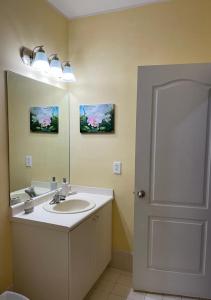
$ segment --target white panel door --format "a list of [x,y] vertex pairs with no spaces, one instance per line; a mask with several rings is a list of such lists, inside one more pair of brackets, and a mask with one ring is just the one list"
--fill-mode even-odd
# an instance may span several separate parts
[[140,67],[138,85],[137,124],[136,146],[135,215],[134,270],[134,289],[162,293],[205,298],[211,298],[211,225],[210,192],[210,112],[211,64],[193,64],[189,65],[179,65]]

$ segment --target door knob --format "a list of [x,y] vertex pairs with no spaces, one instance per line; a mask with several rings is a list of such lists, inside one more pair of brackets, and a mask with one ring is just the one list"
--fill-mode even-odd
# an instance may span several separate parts
[[137,193],[137,194],[139,198],[144,198],[146,194],[145,191],[142,190]]

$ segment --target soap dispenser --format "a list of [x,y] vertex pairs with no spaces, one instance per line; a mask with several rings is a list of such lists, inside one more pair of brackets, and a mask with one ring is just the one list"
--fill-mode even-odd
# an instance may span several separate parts
[[50,187],[51,191],[56,190],[58,185],[56,181],[56,177],[52,177],[52,181],[50,183]]
[[61,195],[65,197],[68,195],[69,191],[69,185],[66,179],[67,178],[63,178],[63,181],[61,185]]

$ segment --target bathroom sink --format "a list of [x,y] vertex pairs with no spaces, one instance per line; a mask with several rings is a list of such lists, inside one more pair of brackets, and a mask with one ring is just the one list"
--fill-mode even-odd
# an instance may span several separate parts
[[95,207],[96,204],[92,201],[90,200],[86,200],[74,198],[72,198],[63,201],[57,204],[50,205],[49,203],[45,203],[43,206],[44,209],[48,211],[53,213],[66,214],[71,214],[78,213],[90,210]]

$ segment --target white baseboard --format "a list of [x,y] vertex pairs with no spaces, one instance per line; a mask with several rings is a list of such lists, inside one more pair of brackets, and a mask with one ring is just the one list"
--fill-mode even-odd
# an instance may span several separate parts
[[126,271],[131,272],[132,272],[132,263],[133,257],[132,253],[123,251],[116,251],[116,250],[112,252],[112,259],[110,263],[110,265],[111,267]]

